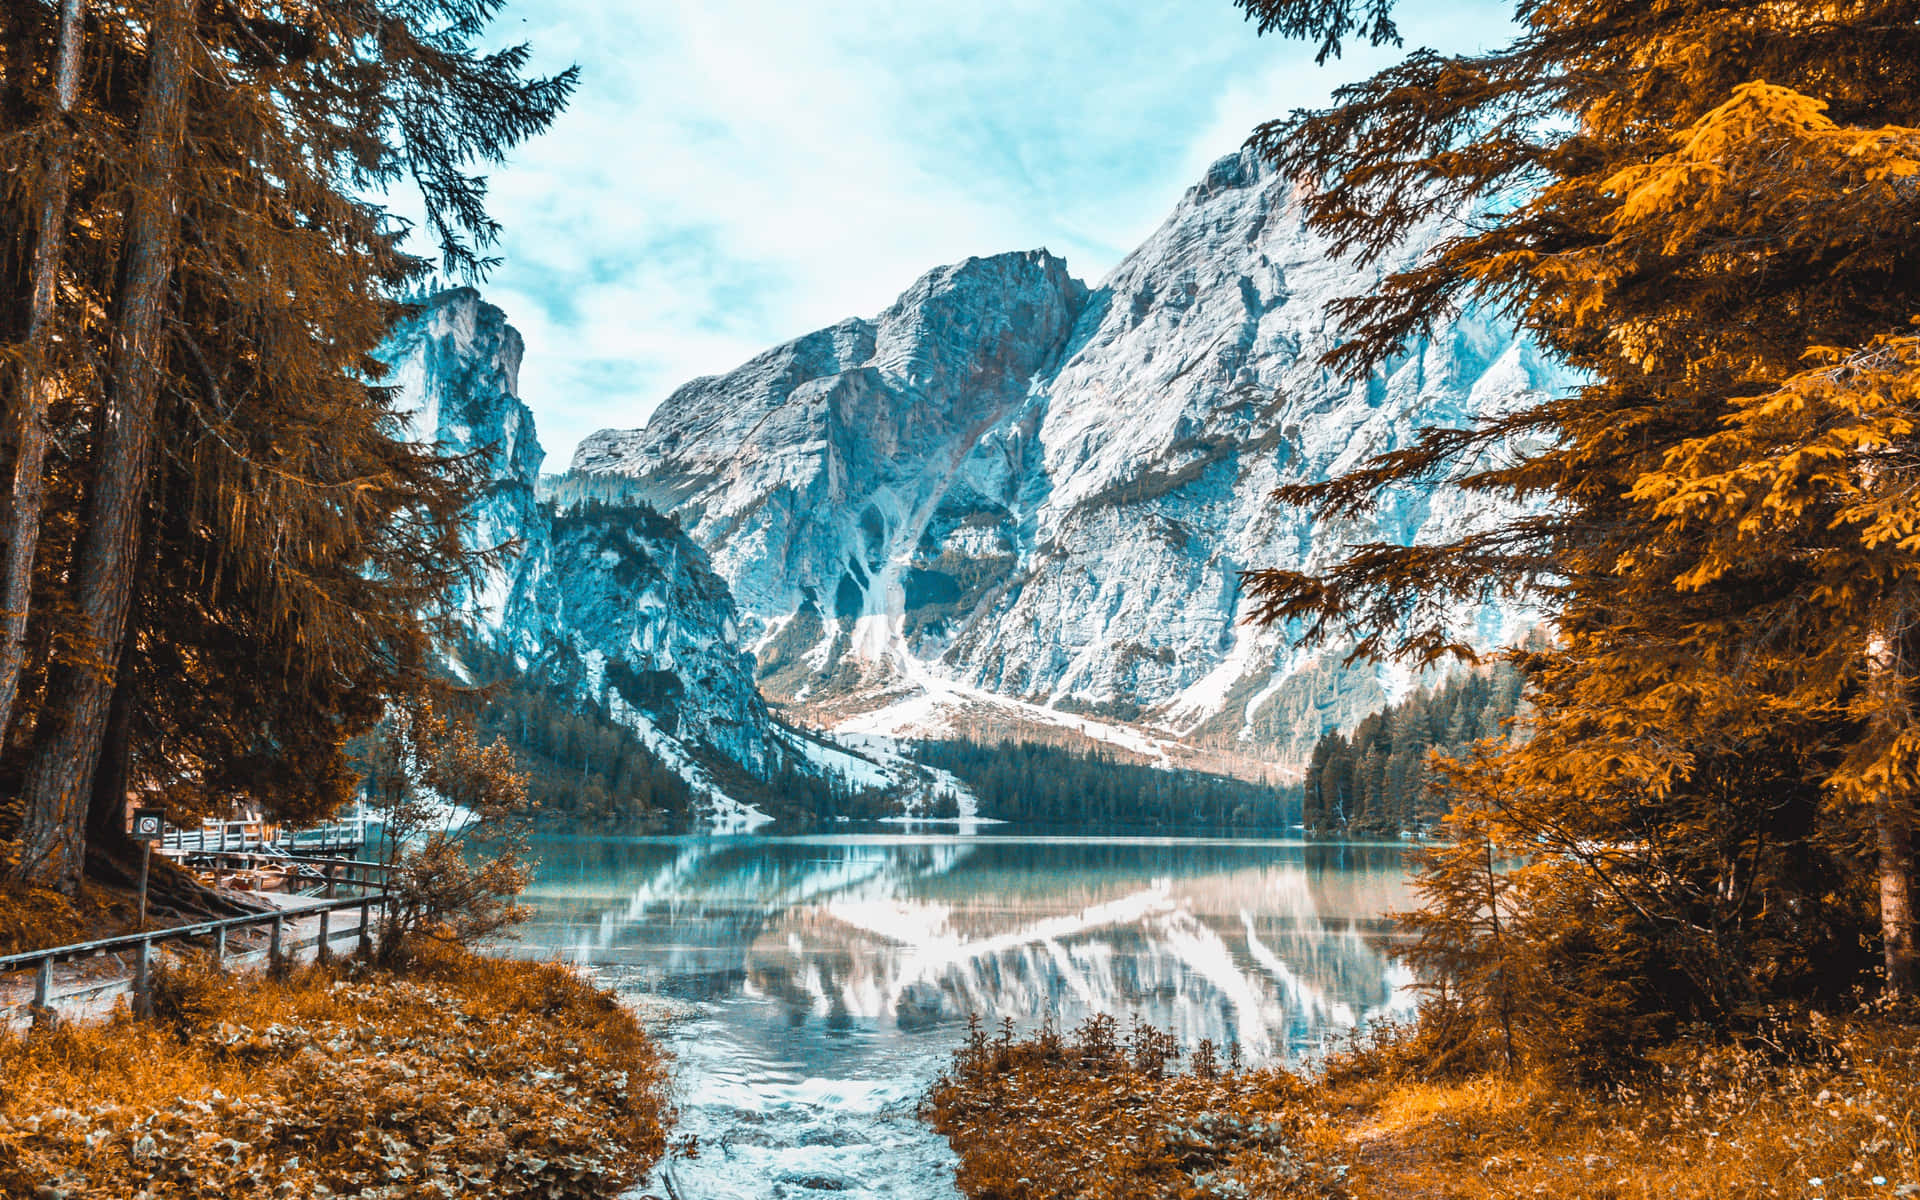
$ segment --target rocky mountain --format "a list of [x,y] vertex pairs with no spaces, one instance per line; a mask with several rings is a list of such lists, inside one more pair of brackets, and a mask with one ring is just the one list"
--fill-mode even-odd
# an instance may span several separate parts
[[[1485,315],[1467,311],[1364,381],[1341,380],[1317,364],[1334,337],[1329,306],[1416,257],[1440,230],[1369,269],[1341,261],[1304,228],[1289,185],[1244,153],[1219,160],[1153,236],[1092,289],[1045,250],[974,259],[927,273],[878,318],[846,320],[674,391],[641,429],[601,431],[580,444],[566,489],[627,495],[675,516],[731,586],[765,691],[852,730],[934,734],[1001,721],[1060,724],[1158,756],[1180,747],[1298,764],[1324,729],[1351,723],[1406,690],[1411,680],[1392,669],[1342,670],[1338,654],[1295,652],[1284,631],[1249,627],[1238,573],[1249,567],[1314,565],[1351,543],[1445,538],[1490,515],[1445,486],[1399,491],[1366,520],[1329,524],[1269,502],[1276,485],[1327,478],[1436,424],[1459,424],[1568,381],[1531,346]],[[1514,639],[1529,616],[1489,602],[1451,615],[1463,637],[1485,646]]]
[[875,321],[850,320],[765,353],[724,377],[696,381],[676,391],[643,431],[597,434],[581,444],[573,464],[577,471],[631,475],[631,496],[677,514],[729,579],[758,633],[805,610],[841,624],[867,659],[882,659],[891,647],[887,596],[901,587],[901,553],[929,524],[983,438],[1025,399],[1034,379],[1052,368],[1088,295],[1060,260],[1042,251],[978,259],[930,272]]
[[[519,398],[519,373],[525,346],[500,309],[484,302],[473,288],[457,288],[418,298],[415,314],[397,325],[377,354],[390,370],[382,383],[397,390],[397,407],[408,414],[408,433],[412,440],[435,443],[445,455],[475,455],[486,484],[482,498],[470,509],[469,544],[481,547],[501,546],[523,540],[542,523],[535,491],[546,453],[538,441],[533,414]],[[448,602],[485,629],[499,628],[513,582],[523,569],[512,556],[482,574],[474,587],[457,589]]]
[[738,642],[740,623],[730,590],[675,520],[629,499],[615,506],[587,499],[560,506],[539,494],[543,456],[531,415],[517,394],[523,344],[502,313],[467,287],[424,298],[419,313],[396,329],[382,351],[417,440],[435,442],[444,453],[476,455],[490,481],[469,515],[473,545],[507,547],[499,563],[449,598],[480,643],[555,694],[594,704],[632,731],[649,750],[690,784],[709,824],[748,827],[766,817],[752,801],[759,785],[797,767],[818,776],[836,771],[877,787],[894,782],[882,768],[777,725],[755,685],[753,662]]

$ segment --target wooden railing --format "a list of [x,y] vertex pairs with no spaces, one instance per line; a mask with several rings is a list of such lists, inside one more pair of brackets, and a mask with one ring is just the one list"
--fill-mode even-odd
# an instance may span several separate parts
[[220,886],[228,872],[250,870],[265,867],[288,869],[310,885],[323,887],[326,898],[335,898],[341,886],[384,889],[397,868],[376,861],[292,855],[278,852],[254,851],[209,851],[189,853],[185,857],[195,868],[213,873],[215,887]]
[[163,854],[197,853],[211,851],[242,851],[269,847],[278,840],[278,827],[271,823],[259,821],[208,821],[195,828],[179,828],[168,826],[156,848]]
[[[35,971],[33,1009],[37,1021],[51,1013],[52,967],[60,963],[131,951],[135,954],[132,987],[135,1013],[144,1016],[152,1015],[151,961],[154,945],[210,938],[214,963],[223,970],[228,958],[228,935],[237,930],[269,927],[268,962],[277,965],[305,946],[318,946],[320,954],[328,953],[332,939],[331,920],[334,913],[358,911],[358,941],[362,949],[370,947],[372,913],[387,908],[386,876],[393,869],[379,863],[331,859],[290,860],[288,856],[236,852],[225,856],[236,859],[264,859],[278,863],[293,861],[324,866],[330,894],[342,883],[379,890],[356,897],[324,899],[310,905],[151,930],[109,938],[0,956],[0,975],[23,970]],[[319,931],[312,940],[292,941],[286,935],[287,922],[318,915]],[[357,868],[360,879],[346,878],[345,867]],[[380,872],[378,882],[368,872]]]
[[354,815],[342,820],[306,829],[289,829],[276,823],[263,821],[208,821],[195,828],[167,828],[156,848],[162,853],[176,856],[220,852],[278,849],[292,853],[305,849],[318,851],[362,848],[366,845],[368,826],[373,823],[363,815]]

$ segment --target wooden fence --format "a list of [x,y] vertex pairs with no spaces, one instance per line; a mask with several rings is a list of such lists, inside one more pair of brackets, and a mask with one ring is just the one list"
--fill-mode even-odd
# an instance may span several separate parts
[[289,829],[276,823],[263,821],[208,821],[195,828],[168,827],[156,847],[159,852],[176,857],[209,853],[279,850],[291,853],[307,852],[321,854],[363,851],[367,844],[369,826],[375,824],[362,813],[344,819],[308,829]]
[[[332,919],[335,913],[357,912],[358,944],[364,949],[370,945],[373,914],[387,909],[386,876],[393,869],[381,863],[235,852],[222,855],[215,851],[210,857],[238,860],[265,860],[276,864],[293,862],[310,865],[325,882],[329,898],[301,906],[146,931],[109,938],[0,956],[0,975],[27,970],[36,972],[32,1008],[37,1022],[51,1014],[53,965],[131,951],[135,955],[132,987],[134,1012],[145,1017],[152,1014],[151,965],[153,947],[161,944],[207,940],[216,965],[224,968],[228,958],[228,936],[235,931],[264,927],[269,929],[268,962],[276,965],[307,946],[318,946],[320,954],[328,953],[333,936]],[[317,914],[320,926],[314,939],[296,941],[287,936],[287,924]],[[333,895],[342,884],[374,891],[359,896],[339,897]]]

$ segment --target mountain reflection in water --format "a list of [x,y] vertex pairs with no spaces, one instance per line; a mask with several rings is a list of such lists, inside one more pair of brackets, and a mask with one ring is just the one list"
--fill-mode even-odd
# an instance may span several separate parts
[[712,1196],[802,1196],[827,1185],[844,1194],[952,1196],[946,1151],[911,1123],[912,1102],[958,1043],[969,1015],[1031,1027],[1049,1015],[1064,1030],[1095,1014],[1137,1015],[1193,1043],[1238,1044],[1249,1062],[1300,1055],[1353,1026],[1411,1008],[1410,977],[1395,960],[1384,914],[1411,904],[1400,848],[1251,840],[911,835],[543,841],[521,952],[588,963],[607,985],[692,1002],[697,1015],[674,1034],[683,1127],[724,1145],[673,1169]]

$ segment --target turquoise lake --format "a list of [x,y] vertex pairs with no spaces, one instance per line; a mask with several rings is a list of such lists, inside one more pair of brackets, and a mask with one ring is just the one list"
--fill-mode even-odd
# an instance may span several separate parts
[[1031,1028],[1050,1018],[1068,1030],[1093,1014],[1137,1015],[1193,1043],[1237,1044],[1248,1062],[1301,1058],[1359,1026],[1412,1011],[1411,976],[1396,958],[1386,914],[1412,905],[1401,847],[1255,839],[1039,835],[994,825],[976,833],[897,831],[785,837],[545,839],[516,953],[573,961],[650,1011],[673,1011],[663,1035],[676,1060],[677,1132],[698,1137],[699,1156],[665,1163],[636,1195],[715,1200],[841,1196],[915,1200],[954,1197],[950,1151],[913,1116],[916,1102],[965,1034],[969,1016]]

